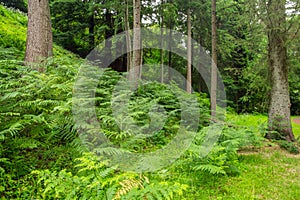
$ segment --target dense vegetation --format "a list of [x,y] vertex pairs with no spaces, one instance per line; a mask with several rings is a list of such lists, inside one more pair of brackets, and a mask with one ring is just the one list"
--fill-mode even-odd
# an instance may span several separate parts
[[[299,151],[297,144],[284,141],[274,143],[263,138],[267,132],[267,118],[263,115],[268,107],[262,102],[267,101],[266,94],[268,86],[264,77],[266,71],[258,64],[261,54],[256,58],[251,58],[252,63],[246,63],[233,53],[234,59],[245,64],[242,70],[234,68],[235,64],[225,56],[232,53],[225,52],[221,62],[229,67],[223,67],[224,79],[229,97],[235,98],[239,95],[237,105],[234,99],[230,99],[227,118],[223,125],[222,134],[207,156],[201,156],[200,150],[209,130],[210,116],[210,103],[206,93],[186,94],[181,88],[155,82],[144,85],[131,95],[129,113],[143,131],[151,121],[150,111],[155,103],[159,103],[168,115],[162,128],[150,137],[134,137],[133,133],[120,129],[113,115],[110,103],[119,97],[112,93],[115,85],[124,74],[108,69],[104,70],[102,78],[97,85],[95,96],[96,114],[103,132],[115,146],[136,153],[144,153],[162,148],[174,138],[181,123],[179,99],[174,96],[174,87],[180,95],[185,97],[196,96],[200,112],[198,130],[191,145],[174,163],[155,172],[129,172],[118,170],[105,155],[117,155],[121,152],[106,148],[90,152],[77,130],[84,130],[89,124],[84,121],[80,124],[74,123],[72,109],[74,86],[79,70],[86,62],[81,58],[57,45],[54,46],[54,56],[41,63],[39,67],[45,69],[42,73],[23,64],[25,48],[27,19],[24,13],[0,6],[0,170],[0,196],[4,199],[296,199],[300,198],[300,189],[299,174],[300,158],[296,155]],[[73,35],[77,31],[67,28],[54,31],[57,43],[67,48],[66,41],[78,43],[71,50],[83,56],[90,48],[87,35],[78,38],[74,37],[74,41],[62,40],[64,34]],[[297,59],[293,59],[290,78],[291,86],[292,110],[295,115],[299,112],[299,86],[297,72],[300,68]],[[159,59],[158,50],[147,50],[145,54],[145,60],[150,63]],[[228,51],[234,51],[238,48],[250,57],[251,51],[245,45],[238,47],[229,47]],[[182,60],[174,55],[174,64],[178,70],[182,70]],[[258,115],[237,115],[236,112],[248,111]],[[294,125],[295,136],[300,136],[300,126]],[[221,45],[228,46],[227,39],[223,38]],[[277,144],[289,151],[278,150]],[[232,70],[237,71],[234,76],[230,76]],[[232,37],[226,33],[220,37]],[[68,30],[74,33],[61,33]],[[240,85],[235,84],[241,78]],[[128,123],[124,119],[124,126]],[[255,69],[260,69],[254,73]]]

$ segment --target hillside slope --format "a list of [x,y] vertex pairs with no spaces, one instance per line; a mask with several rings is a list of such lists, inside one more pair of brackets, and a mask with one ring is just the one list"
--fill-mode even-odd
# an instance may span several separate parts
[[[27,19],[26,14],[14,9],[8,8],[0,4],[0,60],[6,59],[10,59],[23,60],[25,52],[26,46]],[[74,54],[66,50],[59,46],[54,44],[54,56],[58,56],[79,57]]]

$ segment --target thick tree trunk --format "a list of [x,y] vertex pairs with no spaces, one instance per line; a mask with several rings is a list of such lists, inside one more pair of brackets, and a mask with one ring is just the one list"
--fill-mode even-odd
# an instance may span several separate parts
[[141,51],[141,9],[141,0],[134,0],[133,3],[134,3],[133,8],[134,20],[133,29],[134,27],[133,34],[133,65],[134,71],[133,69],[132,74],[130,80],[135,81],[141,76],[141,62],[142,58]]
[[186,91],[189,93],[193,92],[192,91],[192,75],[191,71],[192,65],[192,45],[191,22],[191,18],[190,9],[188,9],[187,18],[187,25],[188,33],[187,50],[187,74]]
[[288,73],[287,57],[286,40],[286,15],[285,10],[286,0],[282,0],[278,1],[268,1],[268,19],[266,20],[267,24],[268,38],[268,68],[270,76],[271,82],[271,95],[269,109],[269,120],[268,118],[269,132],[267,136],[270,139],[285,139],[289,141],[294,141],[295,139],[292,130],[290,116],[290,106],[291,106],[289,94]]
[[[26,46],[25,63],[28,65],[32,65],[32,63],[38,63],[51,56],[52,56],[52,30],[50,14],[49,1],[47,0],[28,0],[28,22],[27,37]],[[39,69],[41,72],[42,70],[40,67]]]
[[212,0],[212,57],[211,76],[211,89],[210,93],[211,107],[211,114],[212,118],[215,117],[216,113],[216,105],[217,87],[217,29],[216,10],[216,0]]

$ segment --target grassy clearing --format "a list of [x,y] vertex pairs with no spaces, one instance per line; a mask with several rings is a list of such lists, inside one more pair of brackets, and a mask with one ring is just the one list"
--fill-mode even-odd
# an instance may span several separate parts
[[[236,176],[213,176],[202,174],[195,172],[190,172],[190,174],[178,175],[179,179],[183,179],[179,182],[184,182],[191,186],[188,194],[186,194],[186,199],[197,199],[212,200],[216,199],[229,200],[257,200],[262,199],[277,200],[296,200],[300,199],[300,155],[289,154],[287,151],[280,149],[280,147],[272,143],[272,146],[245,150],[239,152],[239,162],[238,166],[241,173]],[[229,114],[227,117],[227,122],[235,126],[248,127],[259,132],[263,130],[267,125],[267,116],[261,115],[237,115]],[[300,125],[292,123],[295,135],[299,137],[300,129]],[[265,146],[270,145],[271,143],[266,143]]]
[[233,199],[240,200],[257,200],[261,199],[280,200],[296,200],[300,199],[300,155],[293,155],[289,154],[277,147],[267,147],[269,148],[264,148],[254,151],[248,151],[240,152],[239,157],[240,163],[239,167],[241,171],[240,175],[233,177],[228,176],[212,177],[196,174],[191,174],[189,177],[193,179],[189,181],[192,186],[191,193],[186,194],[186,199],[205,199],[209,200],[220,199],[229,200]]
[[[300,125],[293,122],[292,123],[293,131],[295,136],[298,137],[300,137]],[[294,116],[293,115],[292,119],[299,118],[299,115],[298,117]]]
[[[268,117],[265,115],[253,115],[247,114],[241,115],[231,114],[227,114],[227,121],[229,124],[233,124],[237,126],[248,126],[257,129],[257,131],[261,131],[262,128],[267,127],[267,125]],[[292,121],[292,125],[294,134],[296,137],[300,137],[300,125],[293,122],[293,119],[298,118],[300,117],[298,116],[293,116],[291,117]]]

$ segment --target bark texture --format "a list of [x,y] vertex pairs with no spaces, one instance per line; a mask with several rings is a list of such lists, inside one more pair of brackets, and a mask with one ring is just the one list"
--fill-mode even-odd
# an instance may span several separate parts
[[131,42],[130,28],[129,17],[129,4],[128,0],[125,0],[126,5],[125,16],[125,22],[126,38],[126,44],[127,60],[127,72],[129,72],[131,68],[132,63]]
[[216,10],[216,0],[212,0],[212,57],[211,76],[211,86],[210,90],[211,110],[211,114],[212,118],[215,117],[216,113],[216,109],[217,85],[217,29]]
[[188,9],[187,18],[188,39],[187,44],[187,74],[186,91],[189,93],[193,92],[192,91],[192,57],[192,38],[191,21],[191,13],[190,9]]
[[[26,47],[25,62],[27,65],[31,65],[31,63],[39,63],[48,57],[52,56],[52,30],[50,13],[49,2],[48,0],[28,0],[28,25],[27,36]],[[41,70],[43,69],[38,69]]]
[[272,0],[267,2],[268,14],[267,24],[268,42],[268,68],[270,77],[271,87],[270,101],[268,117],[269,132],[267,136],[270,139],[285,139],[289,141],[294,141],[295,139],[292,131],[290,115],[290,106],[291,106],[289,93],[288,74],[287,54],[286,43],[287,39],[286,28],[286,15],[285,10],[286,0]]
[[132,75],[130,80],[134,81],[139,79],[138,78],[141,76],[141,62],[142,58],[141,51],[141,1],[139,0],[134,0],[133,3],[134,24],[133,27],[134,28],[133,33],[133,68]]
[[164,11],[163,13],[164,0],[161,1],[160,17],[161,21],[159,22],[161,22],[160,27],[161,28],[160,39],[161,47],[160,52],[160,56],[161,72],[161,83],[164,83],[164,52],[163,48],[164,38],[163,39],[164,35]]

